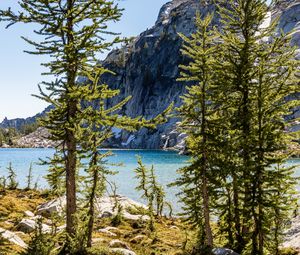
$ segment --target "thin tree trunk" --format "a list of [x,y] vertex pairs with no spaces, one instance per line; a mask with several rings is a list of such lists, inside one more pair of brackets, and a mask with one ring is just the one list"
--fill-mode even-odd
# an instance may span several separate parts
[[[76,139],[73,131],[67,131],[67,151],[68,151],[66,163],[66,219],[66,230],[70,237],[72,237],[75,235],[74,216],[76,212],[76,176],[77,160],[77,156]],[[71,103],[70,107],[70,111],[69,115],[73,117],[76,113],[76,104]]]
[[[73,129],[68,128],[66,132],[66,136],[67,140],[66,143],[67,148],[66,171],[66,198],[67,202],[66,209],[66,229],[68,234],[71,238],[75,236],[75,229],[74,218],[76,211],[76,181],[77,159],[77,150],[76,145],[77,145],[75,133]],[[74,0],[68,0],[67,3],[68,16],[67,19],[67,41],[68,45],[66,46],[67,64],[68,66],[66,95],[73,92],[69,90],[76,86],[76,76],[77,70],[75,52],[72,45],[74,44],[73,27],[73,18],[71,13],[74,7]],[[69,99],[68,105],[67,120],[71,127],[73,126],[77,113],[77,101],[74,99]]]
[[[201,131],[203,139],[202,160],[203,160],[202,171],[202,189],[203,209],[205,225],[206,245],[211,248],[213,247],[213,237],[211,228],[210,223],[210,202],[208,189],[207,170],[207,140],[206,127],[207,123],[206,118],[206,96],[205,98],[206,92],[206,81],[205,78],[203,82],[202,93],[202,116]],[[203,73],[205,73],[204,70]]]
[[[93,184],[89,200],[89,209],[88,214],[89,218],[88,225],[88,232],[87,247],[92,247],[92,237],[94,221],[95,206],[94,203],[96,195],[96,191],[98,183],[98,173],[96,169],[93,169]],[[98,152],[95,152],[92,161],[92,167],[93,167],[97,166],[98,156]]]

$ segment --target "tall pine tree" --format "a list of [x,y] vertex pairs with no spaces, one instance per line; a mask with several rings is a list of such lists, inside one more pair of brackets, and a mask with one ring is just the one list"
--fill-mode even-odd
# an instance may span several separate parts
[[180,128],[188,135],[187,142],[188,150],[192,157],[191,165],[180,170],[181,177],[176,182],[178,185],[183,187],[183,196],[182,201],[185,205],[184,207],[185,211],[189,216],[189,220],[198,228],[199,234],[199,244],[203,250],[213,248],[213,235],[211,227],[211,201],[212,203],[211,191],[213,184],[212,179],[215,174],[214,154],[213,152],[216,145],[216,138],[218,115],[214,102],[215,94],[215,74],[217,49],[216,36],[212,23],[214,15],[210,14],[203,18],[198,13],[196,19],[197,32],[193,34],[190,39],[181,34],[184,44],[182,50],[182,54],[191,60],[189,64],[179,66],[182,70],[180,80],[189,82],[193,85],[187,88],[188,92],[182,97],[183,101],[183,105],[178,110],[181,121]]

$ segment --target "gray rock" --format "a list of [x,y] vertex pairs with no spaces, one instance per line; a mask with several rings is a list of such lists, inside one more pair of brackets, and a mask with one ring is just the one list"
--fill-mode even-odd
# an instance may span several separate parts
[[[145,215],[134,215],[128,212],[129,209],[134,208],[148,208],[143,204],[139,203],[131,199],[117,194],[116,198],[118,203],[123,209],[122,213],[124,218],[128,220],[141,220],[145,221],[149,220],[149,216]],[[99,218],[104,218],[111,217],[117,214],[117,208],[114,207],[116,202],[114,197],[105,196],[107,197],[97,198],[95,205],[97,212]],[[37,207],[37,214],[47,217],[51,216],[51,214],[56,213],[63,214],[66,204],[66,197],[61,197],[56,199],[49,202],[43,204]]]
[[112,253],[126,255],[136,255],[136,253],[130,250],[122,248],[114,248],[110,249]]
[[284,234],[284,243],[281,245],[286,248],[292,247],[290,248],[300,249],[300,216],[297,217],[291,220],[289,228],[288,228]]
[[214,250],[213,248],[213,253],[216,255],[240,255],[235,252],[229,249],[225,248],[215,248]]
[[147,238],[145,235],[138,235],[136,236],[130,240],[131,243],[136,244],[140,243]]
[[[37,220],[33,219],[22,219],[22,221],[18,224],[17,229],[25,233],[30,233],[34,231],[36,229],[37,225]],[[45,224],[42,224],[42,231],[45,233],[50,233],[51,231],[51,227]]]
[[56,213],[60,213],[60,214],[64,211],[66,204],[66,197],[59,197],[59,198],[43,204],[37,207],[37,213],[46,217],[48,217],[52,215],[50,214]]
[[121,248],[129,250],[130,248],[126,243],[117,239],[110,241],[109,246],[111,248]]
[[0,228],[0,234],[2,237],[3,238],[14,244],[19,246],[23,248],[27,248],[27,245],[17,234],[10,231],[6,230],[2,228]]
[[30,211],[25,211],[24,214],[25,216],[30,217],[34,217],[35,216],[34,213],[33,213]]
[[115,237],[118,235],[106,229],[100,229],[96,231],[103,234],[104,234],[111,237]]

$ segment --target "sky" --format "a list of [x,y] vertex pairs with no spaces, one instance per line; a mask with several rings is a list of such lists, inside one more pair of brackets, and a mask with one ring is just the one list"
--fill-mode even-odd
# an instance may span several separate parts
[[[38,94],[38,83],[45,79],[41,74],[45,70],[40,64],[46,60],[46,57],[29,55],[22,51],[32,49],[21,38],[22,35],[30,38],[37,38],[32,32],[34,26],[18,24],[5,30],[5,25],[0,23],[0,123],[6,117],[10,119],[30,117],[43,110],[48,104],[30,95],[34,94]],[[159,10],[163,4],[170,0],[122,0],[119,5],[125,9],[121,21],[110,26],[110,30],[116,32],[121,32],[123,36],[135,36],[154,25],[158,15]],[[0,9],[5,9],[10,6],[14,11],[17,7],[17,0],[0,0]]]

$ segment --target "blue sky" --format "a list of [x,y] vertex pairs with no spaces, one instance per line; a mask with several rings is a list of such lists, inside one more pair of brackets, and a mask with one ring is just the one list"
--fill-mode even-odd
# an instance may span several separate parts
[[[28,55],[22,50],[31,48],[19,37],[23,35],[29,37],[34,38],[31,25],[16,25],[6,30],[4,24],[0,24],[0,57],[0,122],[5,117],[11,118],[22,117],[29,117],[43,110],[46,104],[30,95],[38,93],[37,84],[43,80],[41,73],[44,69],[39,64],[47,59],[45,57]],[[125,10],[121,21],[110,26],[111,30],[117,32],[122,32],[122,36],[135,36],[142,32],[147,28],[152,26],[155,23],[160,7],[169,0],[123,0],[119,3]],[[0,8],[4,9],[10,6],[14,9],[17,7],[16,0],[0,0]]]

